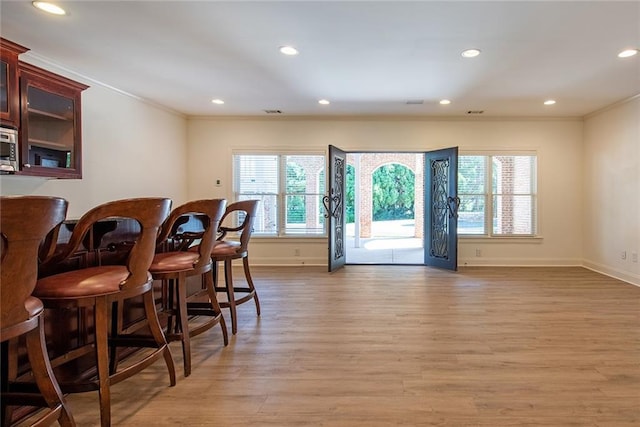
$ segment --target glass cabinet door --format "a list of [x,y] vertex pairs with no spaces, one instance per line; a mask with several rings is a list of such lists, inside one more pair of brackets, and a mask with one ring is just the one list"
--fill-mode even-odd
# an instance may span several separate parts
[[28,106],[27,111],[29,127],[28,140],[28,162],[32,167],[37,166],[45,168],[62,168],[69,169],[74,167],[75,154],[74,143],[74,99],[43,90],[37,87],[29,86],[27,90]]
[[8,62],[0,61],[0,113],[3,115],[8,115],[9,113],[8,80],[9,66]]
[[81,90],[87,87],[32,66],[21,63],[20,74],[22,113],[22,120],[20,132],[23,174],[68,178],[81,178],[81,143],[80,110]]
[[17,128],[20,120],[19,101],[18,68],[18,55],[28,50],[28,49],[0,37],[0,120],[2,125],[8,127]]

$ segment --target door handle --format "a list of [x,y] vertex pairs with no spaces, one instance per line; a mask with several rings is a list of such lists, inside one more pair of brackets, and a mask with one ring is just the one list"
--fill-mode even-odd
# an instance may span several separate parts
[[[327,218],[331,216],[338,219],[338,213],[341,206],[341,199],[338,195],[334,194],[333,188],[330,192],[334,195],[332,197],[324,196],[322,200],[326,213],[325,211],[324,217]],[[330,202],[334,202],[335,206],[331,211]]]
[[449,196],[447,199],[447,205],[449,213],[449,217],[452,218],[458,218],[458,211],[460,204],[460,198],[456,196],[457,197],[453,197]]

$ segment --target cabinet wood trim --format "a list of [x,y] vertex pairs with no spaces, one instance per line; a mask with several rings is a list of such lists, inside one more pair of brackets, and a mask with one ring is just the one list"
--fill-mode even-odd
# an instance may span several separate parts
[[19,72],[20,76],[31,73],[31,75],[40,78],[45,78],[49,83],[65,86],[74,91],[74,92],[86,90],[89,86],[78,82],[44,69],[22,61],[19,61]]
[[8,126],[16,128],[19,126],[20,118],[19,91],[18,66],[18,56],[30,49],[0,37],[0,57],[2,61],[7,64],[7,84],[6,88],[7,98],[7,111],[0,112],[0,117],[2,124]]

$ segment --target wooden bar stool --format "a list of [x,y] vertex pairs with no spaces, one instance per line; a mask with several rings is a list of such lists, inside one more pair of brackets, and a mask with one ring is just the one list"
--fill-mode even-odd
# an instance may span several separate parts
[[[191,365],[190,338],[207,330],[216,324],[220,324],[223,333],[224,345],[228,344],[226,324],[215,294],[211,272],[212,268],[211,251],[216,240],[217,230],[226,205],[226,199],[208,199],[188,202],[174,209],[164,223],[157,242],[161,246],[171,247],[169,251],[156,253],[149,269],[154,279],[163,281],[163,294],[168,296],[166,311],[169,315],[166,337],[170,341],[178,340],[182,341],[184,373],[185,377],[191,374]],[[209,302],[187,301],[187,277],[202,276],[204,287],[208,295]],[[208,320],[195,326],[189,326],[188,316],[209,316]],[[177,318],[173,327],[173,317]]]
[[[253,299],[255,303],[257,315],[260,316],[260,306],[258,296],[249,270],[248,245],[253,231],[253,227],[260,200],[245,200],[229,204],[221,221],[219,230],[221,234],[211,252],[211,257],[214,263],[213,273],[214,287],[217,292],[227,292],[227,301],[220,302],[221,307],[230,309],[230,313],[232,324],[232,333],[237,334],[237,313],[236,306]],[[242,259],[247,286],[245,287],[234,286],[232,275],[232,263],[233,259]],[[218,261],[224,262],[225,282],[224,286],[218,285]],[[240,232],[240,241],[225,240],[226,235],[231,232]],[[225,226],[225,220],[232,222],[234,215],[236,221],[240,223],[238,227]],[[236,293],[245,294],[241,297],[236,298]]]
[[[161,225],[170,212],[171,200],[163,198],[139,198],[108,202],[89,211],[78,221],[67,244],[48,263],[60,262],[74,254],[90,229],[99,221],[110,218],[131,218],[139,224],[140,232],[131,246],[124,265],[100,265],[53,275],[38,280],[34,294],[43,300],[45,307],[55,309],[73,309],[84,307],[92,308],[96,341],[87,346],[88,351],[94,352],[97,363],[97,378],[89,381],[62,385],[64,391],[75,392],[95,390],[99,391],[101,426],[106,427],[111,425],[110,398],[110,386],[131,376],[149,366],[162,356],[169,372],[171,386],[176,384],[174,363],[157,315],[153,292],[153,280],[148,270],[154,255],[157,236]],[[133,327],[128,328],[124,333],[118,321],[111,322],[112,331],[109,337],[110,309],[113,305],[111,319],[118,319],[124,301],[135,297],[142,298],[146,324],[151,334],[136,334]],[[109,351],[109,346],[152,349],[123,368],[117,371],[115,360],[108,360],[116,355],[115,351]],[[86,354],[80,351],[74,351],[79,355]]]
[[[38,394],[25,392],[19,383],[13,383],[18,373],[4,365],[2,370],[7,373],[8,378],[2,385],[1,405],[2,409],[2,425],[10,423],[11,413],[8,409],[9,405],[32,406],[43,406],[48,408],[45,414],[37,421],[37,425],[47,425],[57,421],[63,426],[75,426],[74,420],[66,404],[51,367],[47,352],[44,334],[43,305],[41,301],[32,295],[37,279],[39,245],[52,229],[55,238],[58,227],[65,219],[67,207],[67,201],[60,198],[32,196],[0,197],[1,270],[0,295],[0,336],[3,343],[25,334],[28,356],[34,378],[39,390]],[[3,365],[9,362],[3,358]]]

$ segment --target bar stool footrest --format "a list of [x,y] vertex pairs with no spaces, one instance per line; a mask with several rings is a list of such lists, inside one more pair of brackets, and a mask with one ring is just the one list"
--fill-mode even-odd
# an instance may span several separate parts
[[163,356],[163,352],[169,348],[165,346],[151,353],[144,358],[109,376],[110,384],[113,385],[118,383],[127,378],[128,378],[141,371],[152,364],[161,357]]
[[167,342],[182,341],[182,337],[183,337],[182,333],[166,333],[165,331],[165,337],[167,341]]
[[238,305],[249,301],[253,299],[255,294],[255,293],[252,292],[252,293],[246,295],[240,298],[237,298],[235,301],[236,305]]
[[91,380],[92,381],[86,381],[74,383],[60,383],[60,387],[63,393],[67,394],[70,393],[81,393],[86,392],[95,391],[99,390],[99,386],[96,379],[95,381]]
[[[48,407],[46,400],[40,395],[33,394],[28,392],[12,392],[5,393],[4,391],[2,394],[2,399],[3,405],[14,406],[23,406],[44,407]],[[37,387],[34,389],[38,390]]]
[[109,339],[110,346],[125,347],[134,347],[155,348],[159,348],[155,340],[151,337],[144,335],[140,335],[128,334],[128,335],[113,337]]

